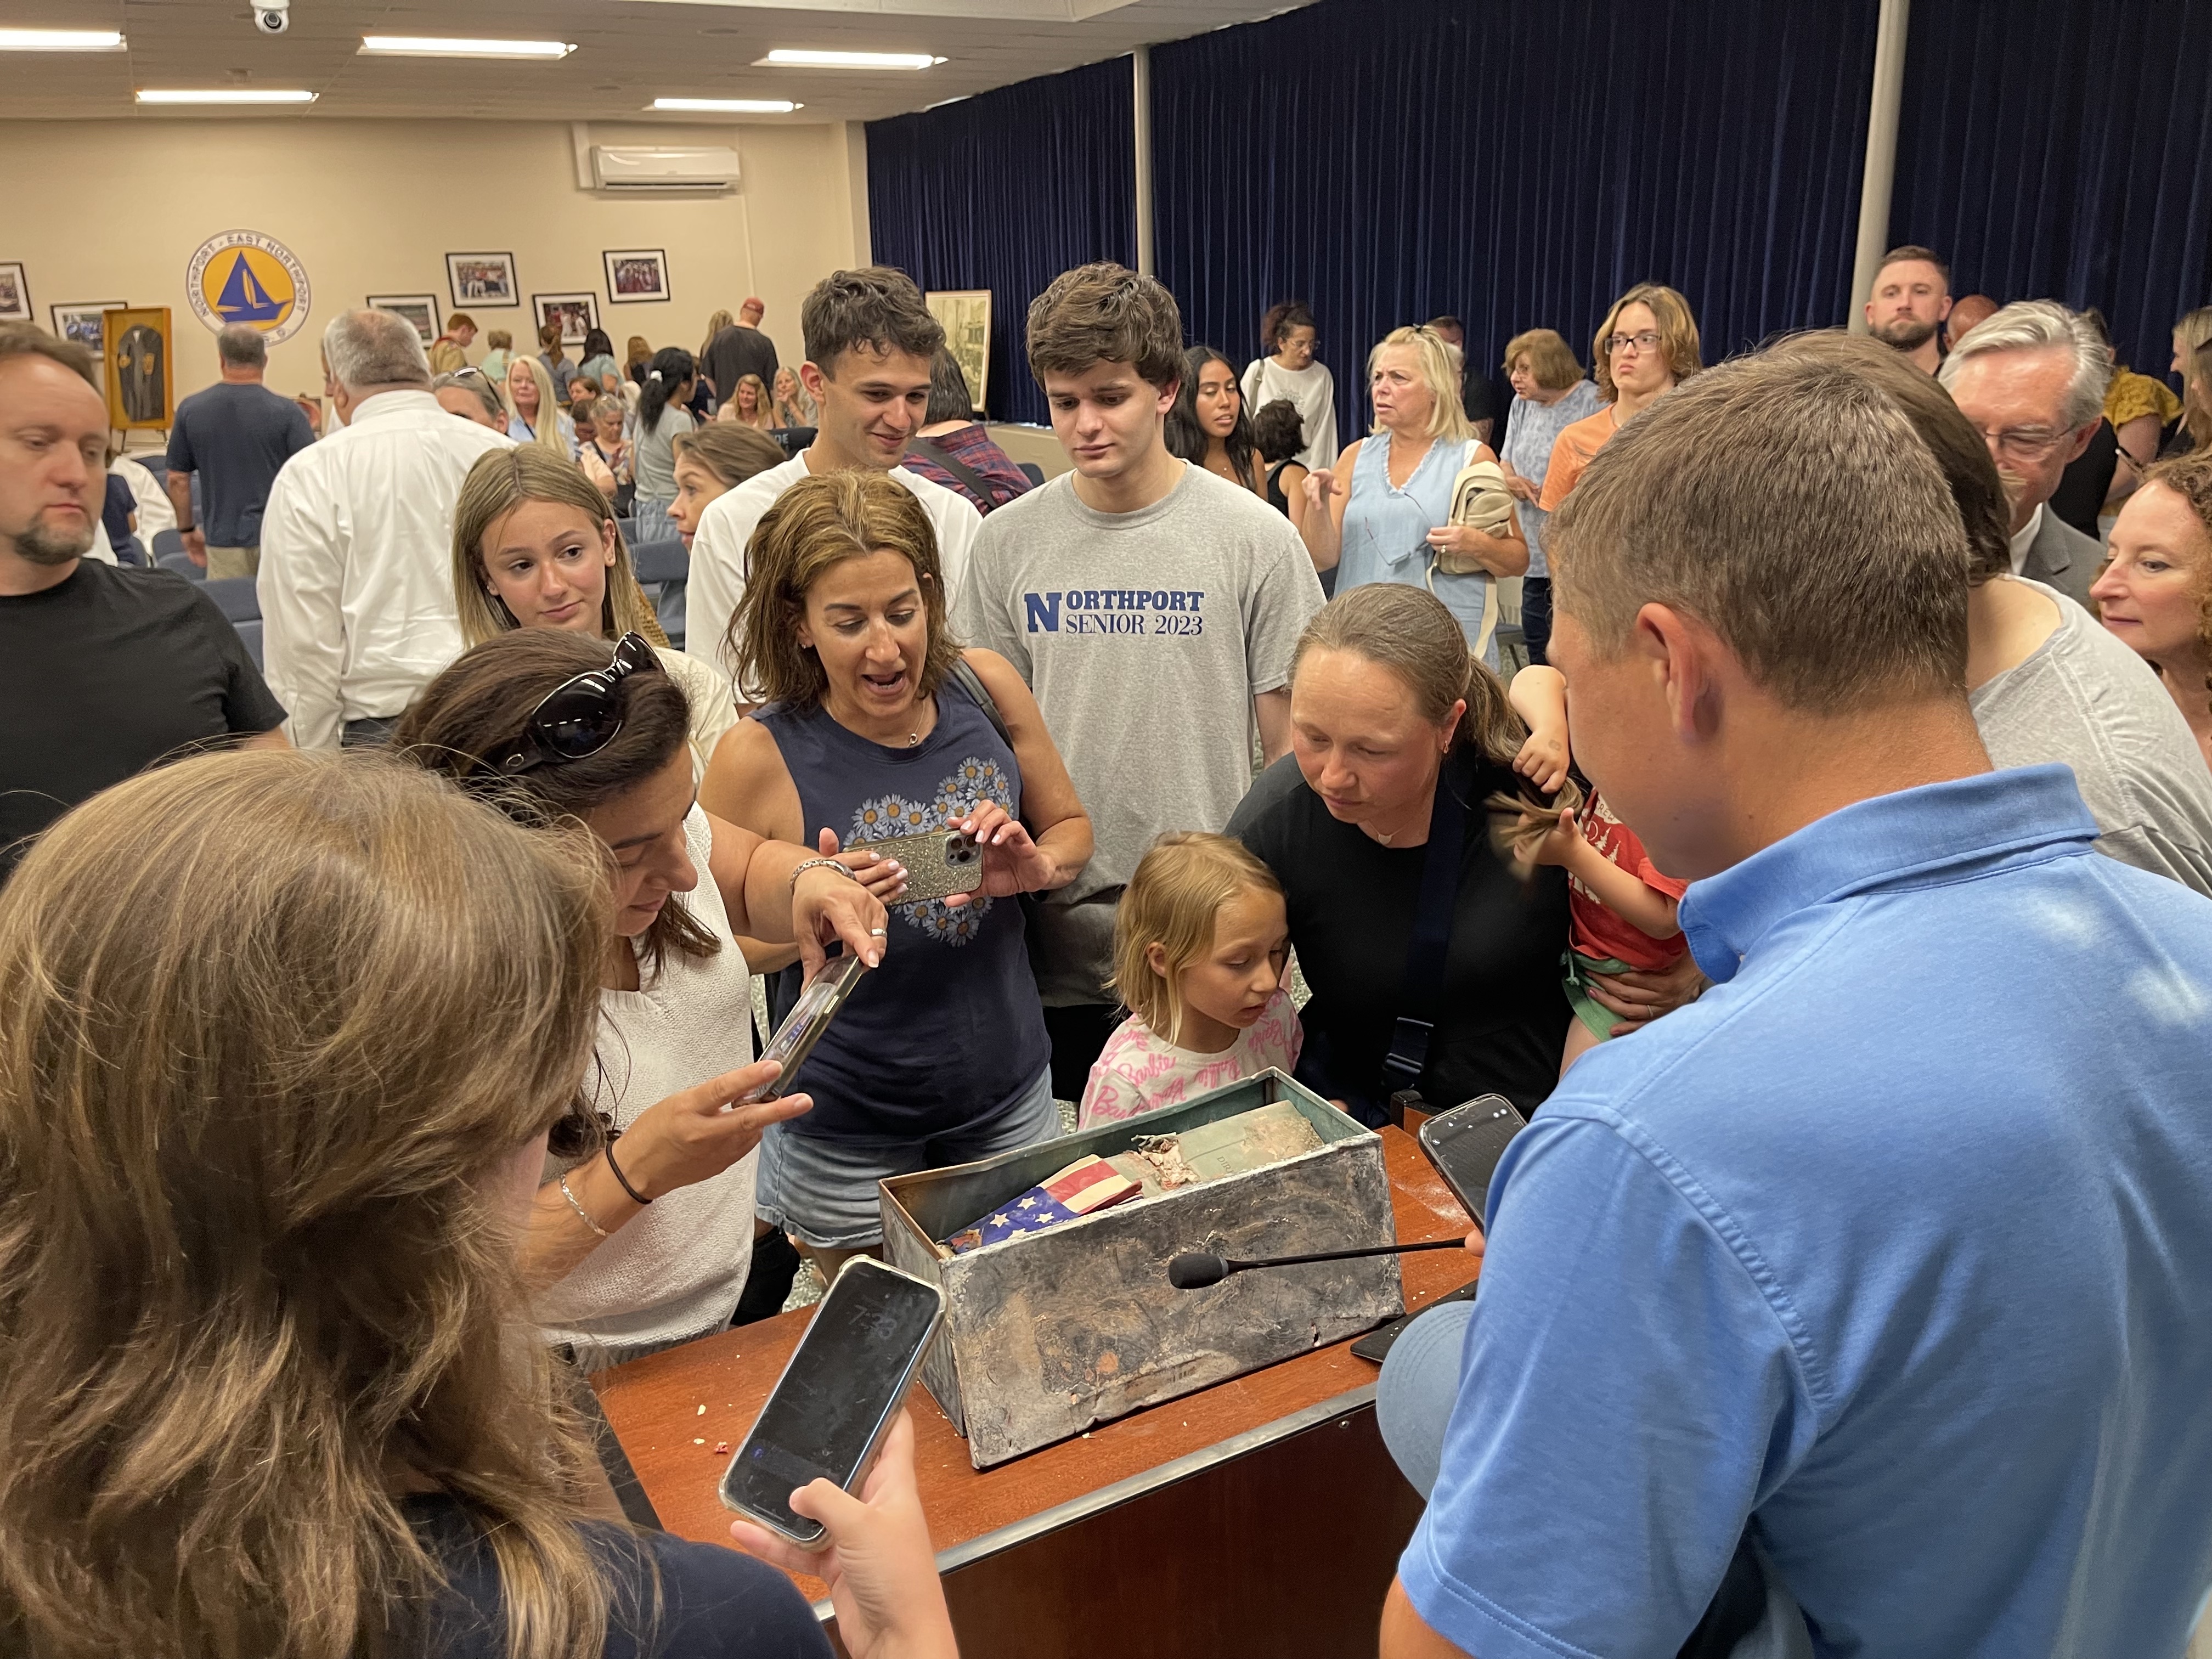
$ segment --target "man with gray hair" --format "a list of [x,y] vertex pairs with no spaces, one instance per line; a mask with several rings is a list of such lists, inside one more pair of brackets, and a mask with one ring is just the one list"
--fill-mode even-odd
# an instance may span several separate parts
[[1961,337],[1938,371],[1938,379],[1984,440],[1999,471],[2011,507],[2010,537],[2012,572],[2056,588],[2086,608],[2103,556],[2100,544],[2045,508],[2069,464],[2082,453],[2096,434],[2112,365],[2102,341],[2087,320],[2051,301],[2030,301],[2005,306]]
[[267,678],[289,711],[292,738],[301,749],[381,742],[417,690],[457,656],[463,646],[450,580],[454,509],[465,474],[483,453],[512,447],[504,434],[448,415],[430,390],[430,367],[418,336],[406,320],[383,311],[343,312],[325,328],[322,343],[327,393],[342,427],[292,459],[277,476],[264,516],[259,585]]
[[[314,441],[313,433],[298,404],[265,388],[266,342],[260,331],[252,324],[233,323],[221,329],[216,340],[221,378],[218,383],[185,398],[178,406],[168,443],[166,486],[187,553],[214,578],[253,577],[258,574],[261,523],[273,481],[287,459]],[[192,482],[198,474],[200,514],[196,517]]]

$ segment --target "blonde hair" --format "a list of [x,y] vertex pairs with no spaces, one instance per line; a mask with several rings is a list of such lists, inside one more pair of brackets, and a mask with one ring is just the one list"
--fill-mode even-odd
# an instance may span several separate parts
[[1601,397],[1607,402],[1617,401],[1620,393],[1613,380],[1606,342],[1615,331],[1619,316],[1629,305],[1641,303],[1652,311],[1671,373],[1679,383],[1702,371],[1701,343],[1695,319],[1688,301],[1680,293],[1663,284],[1642,283],[1623,293],[1608,310],[1594,338],[1594,371]]
[[518,627],[513,615],[491,590],[482,544],[495,522],[526,501],[574,506],[600,526],[614,525],[615,560],[607,573],[601,616],[600,635],[610,640],[636,631],[659,646],[668,641],[638,580],[613,509],[599,489],[568,459],[535,444],[486,452],[471,466],[454,511],[451,570],[456,606],[465,646],[474,647]]
[[[1394,329],[1370,352],[1367,367],[1370,384],[1382,351],[1402,345],[1415,349],[1418,376],[1432,395],[1432,406],[1426,433],[1431,439],[1460,442],[1474,435],[1466,415],[1459,383],[1460,369],[1450,346],[1440,335],[1425,325]],[[1384,428],[1377,425],[1370,429],[1378,433]]]
[[1510,376],[1517,358],[1527,356],[1531,373],[1538,386],[1546,390],[1570,390],[1582,380],[1584,372],[1565,338],[1554,330],[1537,327],[1516,336],[1507,345],[1501,367]]
[[512,394],[512,375],[517,368],[522,368],[537,385],[539,402],[534,420],[526,422],[534,434],[526,447],[542,447],[566,462],[571,459],[568,441],[561,434],[560,423],[564,412],[550,371],[539,357],[527,355],[514,357],[500,383],[500,396],[511,420],[524,420]]
[[768,387],[757,374],[749,373],[740,376],[729,398],[729,405],[734,411],[737,408],[737,394],[750,384],[754,388],[756,406],[752,422],[746,422],[740,412],[732,416],[741,424],[752,424],[764,422],[773,425],[773,408]]
[[126,780],[67,814],[32,848],[0,902],[0,1631],[46,1659],[127,1654],[338,1659],[420,1650],[442,1575],[402,1511],[399,1481],[459,1499],[497,1565],[508,1652],[580,1659],[602,1650],[608,1591],[577,1528],[592,1451],[557,1395],[549,1352],[514,1336],[527,1307],[513,1221],[496,1207],[503,1165],[570,1107],[592,1048],[611,905],[601,856],[561,832],[526,831],[446,783],[381,757],[272,750],[195,757]]
[[730,622],[724,646],[745,696],[804,708],[819,701],[829,687],[817,653],[797,640],[810,588],[826,570],[850,558],[890,550],[905,556],[916,574],[925,612],[928,646],[919,678],[919,694],[932,696],[960,653],[947,621],[944,581],[933,526],[915,495],[885,474],[848,470],[805,477],[786,489],[761,519],[746,551],[750,576],[741,605]]
[[2183,404],[2182,423],[2194,449],[2212,448],[2212,306],[2196,307],[2176,323],[2173,331],[2178,354],[2182,358]]
[[[1282,896],[1282,886],[1273,871],[1238,840],[1216,834],[1180,830],[1158,836],[1142,857],[1117,906],[1115,922],[1114,973],[1107,986],[1146,1028],[1171,1044],[1177,1043],[1187,1014],[1180,984],[1182,974],[1212,948],[1220,908],[1255,890]],[[1152,967],[1148,951],[1159,945],[1169,965],[1164,974]]]

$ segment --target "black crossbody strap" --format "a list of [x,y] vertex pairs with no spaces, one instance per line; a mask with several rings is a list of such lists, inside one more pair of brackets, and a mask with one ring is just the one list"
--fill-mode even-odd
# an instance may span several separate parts
[[1417,1087],[1425,1066],[1431,1037],[1442,1004],[1448,951],[1463,860],[1468,809],[1453,783],[1449,757],[1439,771],[1404,975],[1398,1000],[1400,1012],[1383,1065],[1384,1094]]

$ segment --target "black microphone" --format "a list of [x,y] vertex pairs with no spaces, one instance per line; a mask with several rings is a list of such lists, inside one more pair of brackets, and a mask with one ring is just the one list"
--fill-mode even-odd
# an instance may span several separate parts
[[1168,1281],[1178,1290],[1194,1290],[1216,1285],[1232,1273],[1248,1270],[1435,1249],[1465,1248],[1463,1237],[1417,1243],[1396,1243],[1346,1250],[1254,1260],[1229,1259],[1211,1252],[1189,1252],[1176,1255],[1168,1264]]

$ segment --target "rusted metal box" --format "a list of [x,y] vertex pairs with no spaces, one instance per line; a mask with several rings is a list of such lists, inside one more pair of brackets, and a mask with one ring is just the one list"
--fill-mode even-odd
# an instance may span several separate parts
[[[1272,1070],[1175,1107],[965,1165],[893,1177],[878,1183],[886,1251],[890,1262],[940,1285],[947,1318],[922,1371],[928,1390],[969,1443],[972,1464],[982,1469],[1120,1417],[1370,1329],[1405,1310],[1396,1256],[1238,1273],[1207,1289],[1179,1291],[1167,1282],[1167,1262],[1178,1252],[1202,1249],[1244,1259],[1385,1244],[1395,1237],[1389,1187],[1380,1137],[1279,1072]],[[945,1260],[935,1243],[1088,1153],[1110,1158],[1145,1137],[1178,1133],[1278,1102],[1290,1102],[1315,1129],[1322,1146],[1274,1164],[1147,1196]]]

